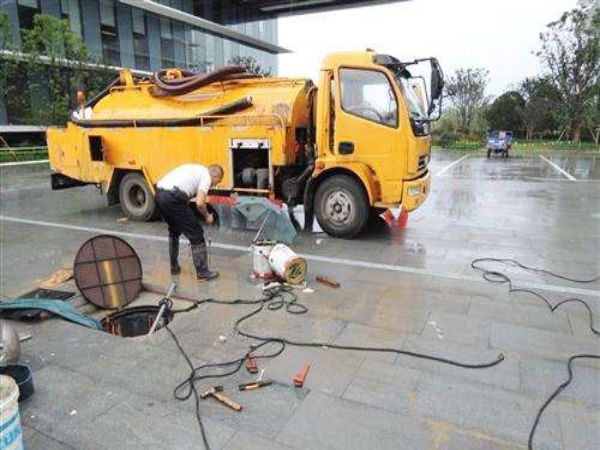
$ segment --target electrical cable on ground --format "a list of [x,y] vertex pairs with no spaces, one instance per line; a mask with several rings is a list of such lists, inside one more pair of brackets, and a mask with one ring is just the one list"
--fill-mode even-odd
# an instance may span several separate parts
[[509,294],[518,292],[531,294],[544,302],[553,313],[562,306],[568,303],[577,303],[582,305],[587,310],[589,322],[589,328],[593,334],[600,336],[600,331],[594,327],[594,318],[593,313],[588,303],[582,299],[578,298],[568,298],[560,301],[554,305],[544,296],[534,290],[515,287],[511,278],[504,273],[496,270],[490,270],[482,267],[482,263],[499,263],[520,268],[526,271],[544,274],[555,278],[569,281],[575,283],[581,283],[585,284],[599,281],[600,277],[588,279],[577,279],[568,277],[543,269],[534,268],[523,264],[513,259],[491,258],[480,258],[472,261],[471,266],[474,269],[482,273],[482,277],[488,282],[497,283],[508,284],[508,288]]
[[[573,302],[583,305],[588,312],[589,324],[589,328],[595,336],[600,336],[600,331],[594,327],[594,316],[589,304],[582,299],[578,298],[570,298],[560,301],[554,305],[545,297],[539,293],[530,289],[518,288],[514,287],[512,280],[505,273],[495,270],[490,270],[482,267],[482,263],[499,263],[520,268],[527,271],[551,276],[555,278],[569,281],[575,283],[581,283],[585,284],[599,281],[600,277],[588,279],[577,279],[557,274],[548,270],[531,267],[523,264],[513,259],[489,258],[480,258],[472,261],[471,266],[474,269],[482,273],[482,276],[486,281],[494,283],[504,283],[508,284],[509,290],[509,294],[518,292],[531,294],[544,302],[553,314],[560,307],[565,304]],[[553,400],[571,383],[573,376],[572,363],[577,359],[600,359],[600,355],[584,354],[578,354],[570,357],[567,364],[568,374],[568,379],[557,388],[550,397],[546,400],[537,413],[528,438],[528,446],[529,450],[533,450],[533,441],[535,433],[541,417],[544,411]]]
[[573,378],[573,374],[572,363],[577,359],[600,359],[600,355],[584,354],[580,354],[578,355],[574,355],[569,358],[567,365],[568,373],[568,377],[566,381],[559,385],[557,389],[552,394],[544,403],[537,413],[528,438],[528,446],[529,450],[533,450],[533,441],[535,433],[541,417],[543,413],[550,403],[570,384]]
[[[251,355],[258,359],[272,358],[281,354],[287,345],[328,349],[357,351],[394,353],[433,361],[467,369],[481,369],[495,366],[504,360],[504,354],[499,354],[497,358],[491,361],[482,363],[466,363],[446,358],[394,348],[340,345],[320,342],[301,342],[279,337],[262,336],[241,330],[240,327],[243,322],[258,314],[266,308],[272,311],[284,308],[287,313],[296,315],[307,313],[309,308],[297,302],[297,297],[292,288],[284,285],[264,290],[263,298],[255,300],[238,299],[231,301],[222,301],[211,298],[197,301],[187,309],[172,311],[176,313],[189,311],[203,304],[238,305],[259,305],[256,309],[238,319],[234,325],[234,331],[244,337],[260,341],[260,344],[253,346],[241,357],[233,360],[194,367],[193,363],[181,345],[177,337],[168,325],[164,325],[191,370],[189,376],[174,389],[174,396],[177,400],[184,401],[194,395],[196,416],[205,449],[210,449],[200,411],[200,398],[195,383],[201,380],[226,377],[237,373],[242,367],[245,360]],[[256,351],[270,344],[280,345],[273,353],[256,354]],[[222,369],[230,367],[228,371],[216,373],[200,374],[204,369]]]

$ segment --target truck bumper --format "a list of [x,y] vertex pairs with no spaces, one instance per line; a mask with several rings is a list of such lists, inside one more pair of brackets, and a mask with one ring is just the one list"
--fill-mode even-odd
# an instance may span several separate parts
[[428,171],[425,175],[417,179],[403,182],[402,201],[402,208],[407,211],[412,211],[418,208],[426,199],[429,193],[431,180],[431,176]]

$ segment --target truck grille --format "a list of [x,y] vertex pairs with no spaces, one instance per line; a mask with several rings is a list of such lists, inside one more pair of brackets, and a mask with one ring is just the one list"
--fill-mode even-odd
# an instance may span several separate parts
[[426,168],[429,161],[430,156],[431,155],[427,154],[419,157],[418,164],[418,169],[419,171],[424,169]]

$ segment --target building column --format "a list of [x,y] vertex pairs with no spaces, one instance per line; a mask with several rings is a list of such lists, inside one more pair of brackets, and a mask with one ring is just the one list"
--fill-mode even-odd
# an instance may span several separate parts
[[[0,101],[0,125],[4,125],[8,124],[8,117],[6,107],[3,101],[1,99]],[[1,89],[1,85],[0,87]]]
[[155,15],[147,15],[147,32],[150,61],[150,67],[152,71],[160,70],[162,67],[161,40],[160,31],[160,21]]
[[99,4],[98,0],[81,0],[81,5],[83,22],[82,23],[84,40],[90,56],[96,61],[101,62],[103,57],[102,50],[101,29],[99,11]]
[[21,46],[21,41],[19,27],[19,22],[17,4],[17,0],[8,0],[6,1],[0,1],[0,12],[4,12],[7,14],[11,30],[11,44],[18,48]]
[[[185,39],[185,35],[183,23],[173,20],[172,21],[172,26],[174,45],[174,59],[176,67],[185,68],[186,66],[186,58]],[[171,7],[179,10],[183,10],[182,0],[171,0]]]
[[117,22],[119,41],[119,47],[121,62],[121,66],[129,68],[134,68],[135,66],[134,47],[133,42],[132,17],[131,9],[130,7],[119,2],[117,5]]

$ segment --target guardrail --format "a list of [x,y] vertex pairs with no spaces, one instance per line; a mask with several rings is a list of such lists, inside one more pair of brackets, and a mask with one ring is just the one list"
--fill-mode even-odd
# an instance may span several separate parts
[[44,145],[39,147],[22,147],[0,148],[0,163],[13,162],[28,161],[43,160],[48,159],[48,148]]

